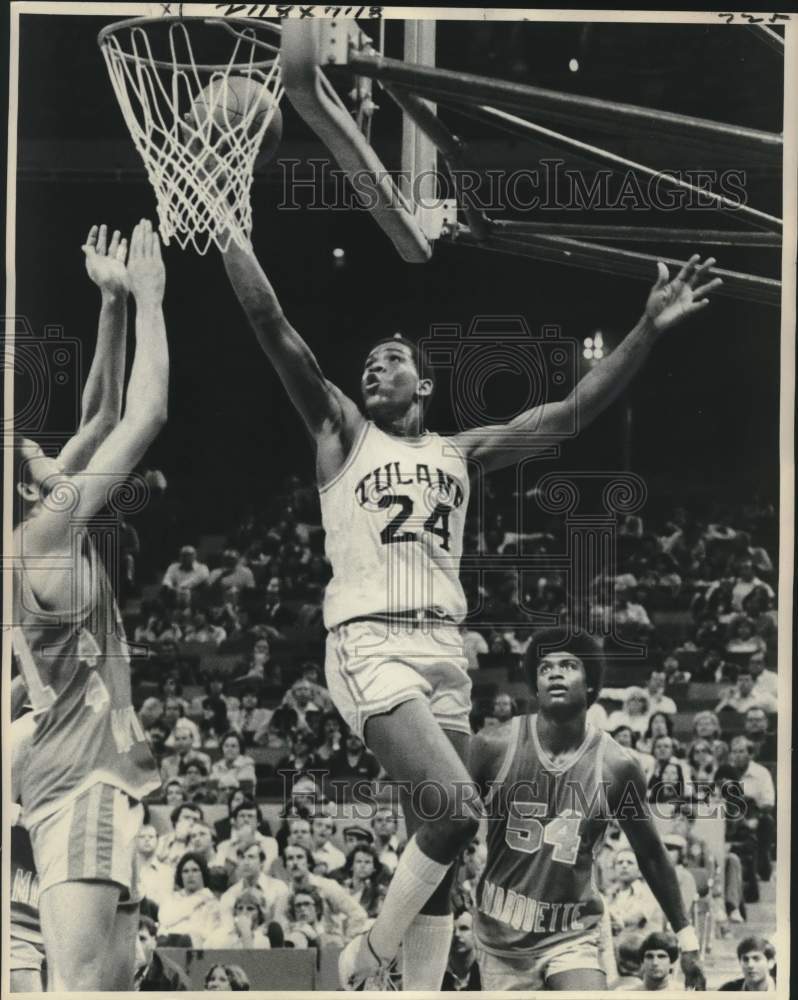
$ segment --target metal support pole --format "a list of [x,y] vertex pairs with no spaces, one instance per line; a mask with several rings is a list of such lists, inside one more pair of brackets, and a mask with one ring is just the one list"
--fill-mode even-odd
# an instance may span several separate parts
[[431,98],[438,97],[463,103],[491,103],[512,110],[587,122],[616,130],[623,124],[641,130],[675,134],[682,137],[725,142],[737,148],[748,148],[758,152],[768,151],[774,159],[781,160],[783,143],[781,135],[640,106],[571,94],[465,73],[415,65],[381,56],[352,52],[349,59],[349,67],[355,73],[409,88]]

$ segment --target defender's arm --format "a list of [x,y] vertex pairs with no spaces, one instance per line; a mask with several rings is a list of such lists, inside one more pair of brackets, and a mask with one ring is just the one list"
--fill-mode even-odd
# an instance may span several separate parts
[[128,283],[126,267],[127,241],[115,230],[109,246],[107,239],[107,226],[91,227],[83,248],[88,275],[101,291],[101,304],[95,353],[82,396],[81,421],[77,432],[63,448],[58,459],[64,472],[70,474],[84,469],[99,445],[119,422],[122,404],[126,348]]
[[118,424],[98,448],[84,472],[68,477],[54,484],[49,496],[40,504],[41,510],[25,524],[27,543],[32,554],[66,553],[70,544],[69,524],[72,519],[85,520],[102,508],[108,501],[109,490],[126,479],[166,421],[167,407],[169,359],[162,305],[165,277],[159,238],[148,221],[144,220],[135,228],[131,242],[128,272],[137,307],[136,326],[136,350],[126,396],[124,414]]

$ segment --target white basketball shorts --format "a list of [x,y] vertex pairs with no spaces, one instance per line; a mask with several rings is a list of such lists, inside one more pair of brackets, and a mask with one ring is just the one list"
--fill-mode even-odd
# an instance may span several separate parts
[[343,623],[330,629],[327,639],[325,670],[330,696],[348,726],[363,739],[365,722],[372,716],[386,713],[401,703],[416,698],[425,699],[442,728],[470,734],[471,683],[458,627],[452,621],[391,624],[379,620],[361,619]]

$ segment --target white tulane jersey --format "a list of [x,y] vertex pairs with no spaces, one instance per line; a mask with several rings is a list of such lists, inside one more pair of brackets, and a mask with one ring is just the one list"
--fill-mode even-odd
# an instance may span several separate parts
[[467,465],[452,440],[430,432],[415,442],[386,434],[369,421],[364,426],[340,472],[320,490],[322,520],[326,535],[326,553],[332,565],[333,576],[325,591],[324,620],[328,629],[355,617],[431,608],[460,622],[466,612],[466,603],[459,576],[465,518],[469,495]]

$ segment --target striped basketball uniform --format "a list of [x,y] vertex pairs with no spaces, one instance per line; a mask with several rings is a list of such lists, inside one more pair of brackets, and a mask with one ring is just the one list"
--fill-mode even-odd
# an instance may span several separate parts
[[20,765],[28,752],[35,725],[32,715],[27,713],[14,720],[11,725],[9,747],[11,754],[10,806],[9,810],[11,827],[10,864],[11,872],[10,909],[11,971],[32,970],[40,974],[44,957],[44,947],[39,916],[38,900],[40,887],[28,831],[21,824],[21,807],[18,802]]
[[466,614],[466,600],[458,577],[469,488],[467,464],[451,440],[429,432],[413,441],[383,433],[373,422],[366,420],[342,469],[319,491],[327,554],[334,573],[325,593],[324,618],[328,630],[326,672],[330,694],[346,722],[362,736],[366,720],[414,697],[426,698],[443,726],[469,732],[470,682],[457,624]]
[[488,824],[486,866],[478,884],[474,931],[488,980],[485,989],[543,988],[546,977],[567,969],[602,968],[598,960],[599,927],[605,907],[593,879],[593,857],[604,835],[609,814],[603,778],[605,751],[611,738],[588,724],[582,747],[563,765],[555,765],[541,747],[537,735],[535,715],[512,718],[507,750],[497,775],[485,796]]
[[159,775],[131,701],[129,653],[112,588],[93,546],[84,540],[83,546],[89,568],[89,587],[80,607],[66,611],[46,610],[38,602],[22,565],[19,531],[14,572],[14,650],[29,693],[36,725],[21,767],[19,786],[24,823],[31,836],[41,892],[56,882],[92,879],[120,882],[126,892],[132,891],[135,838],[143,811],[139,800],[160,786]]
[[11,955],[10,966],[12,970],[41,970],[44,957],[44,950],[38,908],[39,884],[31,844],[27,831],[21,825],[11,825],[10,861],[11,865],[10,922]]

